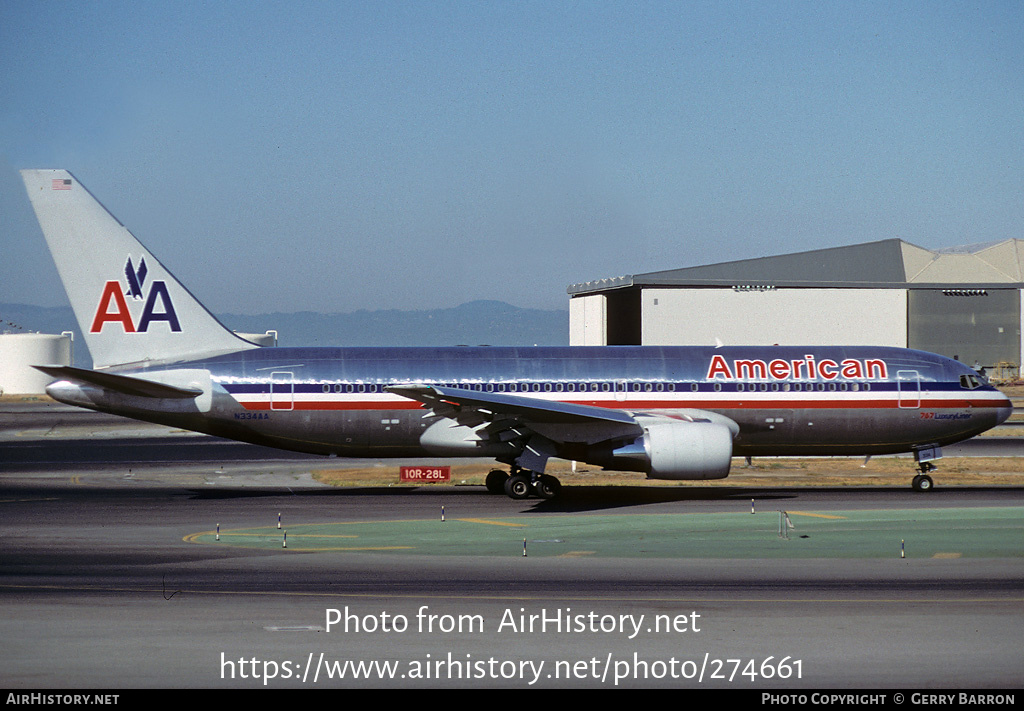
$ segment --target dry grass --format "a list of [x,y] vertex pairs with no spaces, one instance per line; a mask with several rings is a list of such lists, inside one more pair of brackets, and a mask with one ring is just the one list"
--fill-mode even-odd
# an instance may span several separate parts
[[[735,459],[728,479],[712,481],[667,481],[647,480],[642,473],[604,471],[581,464],[574,474],[569,464],[561,461],[553,463],[547,470],[567,486],[620,486],[629,485],[662,486],[716,486],[749,487],[806,486],[892,486],[907,487],[916,471],[912,457],[884,457],[870,460],[865,467],[863,459],[843,458],[755,459],[752,467],[747,467],[743,459]],[[1024,484],[1024,462],[1014,458],[946,458],[937,463],[939,468],[932,476],[939,485],[977,485],[996,486]],[[398,482],[398,466],[387,465],[349,469],[325,469],[312,472],[317,480],[330,485],[354,487],[420,486]],[[451,466],[451,484],[482,485],[491,465],[475,463]]]

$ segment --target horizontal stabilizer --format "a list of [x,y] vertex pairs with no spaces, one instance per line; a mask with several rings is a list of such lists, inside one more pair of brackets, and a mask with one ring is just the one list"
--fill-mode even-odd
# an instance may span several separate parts
[[182,388],[139,378],[78,368],[71,366],[33,366],[34,368],[55,378],[93,385],[124,394],[134,396],[167,399],[192,399],[202,394],[202,389],[194,388]]

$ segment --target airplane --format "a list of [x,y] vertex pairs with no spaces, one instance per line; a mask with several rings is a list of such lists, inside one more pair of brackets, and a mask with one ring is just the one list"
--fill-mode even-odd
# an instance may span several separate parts
[[545,470],[553,458],[579,461],[611,470],[644,472],[650,479],[711,480],[728,476],[733,456],[871,455],[913,453],[919,468],[911,487],[926,492],[935,485],[929,474],[945,446],[974,436],[1006,421],[1013,408],[1007,397],[965,364],[938,355],[893,347],[813,346],[402,347],[259,347],[228,330],[67,170],[22,170],[23,181],[94,361],[94,370],[44,363],[35,367],[56,379],[45,389],[56,401],[245,442],[302,452],[349,457],[489,457],[507,466],[486,476],[487,490],[517,499],[556,497],[562,484]]

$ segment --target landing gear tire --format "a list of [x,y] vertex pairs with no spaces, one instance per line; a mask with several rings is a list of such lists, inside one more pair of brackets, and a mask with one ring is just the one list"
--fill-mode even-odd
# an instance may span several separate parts
[[914,477],[912,481],[912,487],[915,491],[922,492],[926,492],[931,491],[934,487],[934,483],[930,476],[926,474],[919,474]]
[[552,499],[557,497],[560,493],[561,485],[558,479],[549,475],[542,475],[533,485],[534,491],[539,498],[546,499]]
[[509,477],[509,473],[503,470],[497,469],[490,471],[487,476],[485,482],[486,487],[489,493],[494,494],[500,494],[505,493],[505,484]]
[[532,488],[529,474],[516,474],[509,477],[504,484],[504,491],[506,495],[513,499],[520,500],[528,498],[532,492]]

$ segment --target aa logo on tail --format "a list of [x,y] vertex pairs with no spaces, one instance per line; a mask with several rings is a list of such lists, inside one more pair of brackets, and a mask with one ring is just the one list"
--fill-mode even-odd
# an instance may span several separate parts
[[[127,289],[119,280],[106,281],[89,332],[99,334],[107,324],[120,324],[123,333],[143,333],[148,331],[152,323],[161,321],[168,323],[171,332],[180,332],[181,328],[175,309],[165,282],[161,280],[153,280],[147,290],[146,279],[148,272],[144,257],[140,261],[138,270],[134,266],[130,255],[125,266],[125,274]],[[130,310],[126,297],[130,297],[133,302],[145,300],[140,318],[136,323]]]

